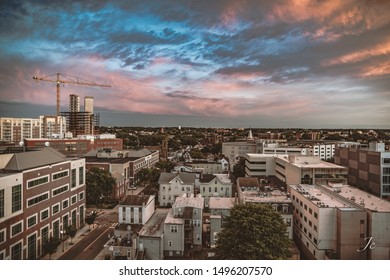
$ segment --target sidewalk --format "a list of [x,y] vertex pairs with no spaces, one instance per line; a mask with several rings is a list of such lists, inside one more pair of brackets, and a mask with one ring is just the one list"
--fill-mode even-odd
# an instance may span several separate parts
[[78,229],[76,235],[72,240],[72,246],[70,243],[71,238],[68,238],[59,245],[55,253],[52,254],[49,259],[49,254],[46,254],[43,258],[42,256],[41,260],[47,260],[51,259],[52,260],[56,260],[59,258],[71,248],[78,242],[84,238],[87,235],[97,228],[96,224],[90,226],[90,227],[87,225],[82,228]]

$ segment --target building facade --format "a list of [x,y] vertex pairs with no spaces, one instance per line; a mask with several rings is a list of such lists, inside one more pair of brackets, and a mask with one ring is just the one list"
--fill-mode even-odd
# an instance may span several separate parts
[[118,206],[118,222],[126,224],[140,224],[144,225],[150,218],[153,214],[155,209],[155,195],[128,195]]
[[209,202],[211,197],[232,197],[232,183],[230,179],[228,174],[216,174],[214,175],[204,175],[200,177],[200,193],[204,199],[206,208],[209,207]]
[[164,257],[173,257],[192,256],[194,251],[200,250],[202,247],[202,230],[203,220],[202,222],[204,200],[200,195],[196,196],[192,195],[189,197],[185,196],[177,197],[165,220],[164,229]]
[[349,184],[357,186],[364,189],[373,194],[383,198],[390,199],[390,151],[385,151],[385,147],[384,143],[370,143],[368,148],[364,148],[359,146],[340,146],[336,148],[335,155],[335,163],[344,166],[348,169],[348,178]]
[[[335,184],[329,186],[299,185],[289,185],[289,191],[294,204],[294,240],[306,257],[310,259],[328,259],[361,260],[369,259],[376,260],[386,260],[390,259],[390,206],[389,202],[347,185]],[[366,248],[367,244],[371,245],[375,243],[371,248]]]
[[347,177],[348,171],[345,167],[323,161],[317,156],[301,156],[289,155],[289,158],[276,158],[276,177],[287,185],[294,184],[319,184],[319,185],[331,183],[338,183],[347,184]]
[[86,204],[85,199],[86,195],[85,178],[85,159],[68,159],[51,148],[35,151],[0,155],[1,160],[0,181],[0,259],[10,259],[14,260],[29,259],[38,259],[45,254],[42,245],[51,237],[62,239],[68,225],[73,225],[78,229],[84,225]]
[[159,182],[159,205],[164,206],[173,205],[178,197],[186,196],[190,196],[195,194],[195,190],[196,174],[192,173],[166,173],[164,172],[160,174],[158,184]]

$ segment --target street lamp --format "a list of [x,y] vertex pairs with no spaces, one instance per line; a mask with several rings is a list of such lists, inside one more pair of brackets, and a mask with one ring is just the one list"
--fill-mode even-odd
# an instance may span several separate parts
[[62,248],[62,252],[64,252],[64,242],[63,238],[64,232],[63,230],[60,231],[61,235]]

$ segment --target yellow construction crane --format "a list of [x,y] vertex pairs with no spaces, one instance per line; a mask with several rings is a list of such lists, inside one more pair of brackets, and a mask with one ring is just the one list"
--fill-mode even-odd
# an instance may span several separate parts
[[[59,73],[55,73],[57,74],[48,75],[50,76],[40,77],[34,76],[33,79],[37,81],[41,81],[54,82],[56,83],[57,105],[56,103],[57,116],[60,116],[60,88],[61,84],[74,84],[90,86],[109,87],[111,87],[111,85],[103,84],[96,83],[88,81],[79,77],[72,76]],[[51,77],[56,76],[56,79]]]

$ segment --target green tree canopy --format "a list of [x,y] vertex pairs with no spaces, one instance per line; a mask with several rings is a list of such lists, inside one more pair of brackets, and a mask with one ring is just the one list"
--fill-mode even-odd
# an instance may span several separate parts
[[113,188],[116,182],[115,178],[112,177],[111,173],[105,170],[101,169],[97,167],[93,167],[86,172],[86,198],[88,204],[93,204],[98,205],[103,197],[111,197],[113,192]]
[[287,227],[279,213],[275,212],[271,206],[263,204],[246,204],[244,205],[236,205],[231,209],[230,214],[226,219],[226,222],[217,237],[216,252],[216,258],[221,259],[254,260],[264,260],[287,259],[290,257],[290,241],[286,233]]

